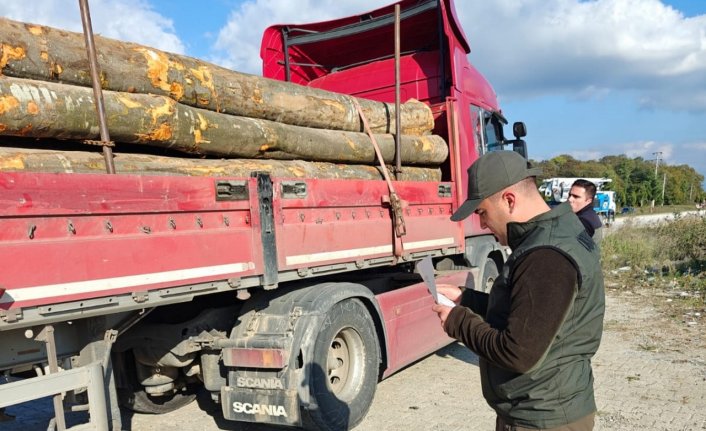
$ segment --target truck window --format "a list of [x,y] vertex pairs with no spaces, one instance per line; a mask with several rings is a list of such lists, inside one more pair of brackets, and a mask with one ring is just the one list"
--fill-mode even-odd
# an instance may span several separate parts
[[487,148],[485,144],[484,132],[483,115],[483,109],[477,106],[471,105],[470,107],[471,123],[473,126],[473,136],[478,156],[484,155],[486,151],[487,153]]
[[474,126],[474,138],[476,146],[476,150],[479,156],[484,154],[489,151],[498,150],[502,150],[502,126],[496,116],[494,116],[492,112],[471,104],[470,109],[471,121]]
[[502,124],[500,124],[497,118],[489,111],[483,111],[484,121],[484,127],[486,147],[490,150],[499,150],[503,149],[502,146],[503,139],[502,134]]

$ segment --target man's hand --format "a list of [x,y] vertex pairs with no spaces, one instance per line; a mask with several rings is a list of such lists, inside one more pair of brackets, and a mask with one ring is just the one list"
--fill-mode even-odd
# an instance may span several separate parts
[[[449,284],[437,284],[436,288],[438,293],[446,297],[458,305],[460,304],[462,294],[462,290],[457,286]],[[437,304],[432,307],[433,311],[437,313],[440,319],[442,328],[445,332],[445,323],[449,314],[453,307]]]
[[435,304],[432,308],[433,311],[437,313],[440,319],[442,328],[446,333],[445,327],[445,323],[447,319],[449,314],[453,307],[446,306],[437,304]]
[[437,284],[437,292],[445,296],[452,301],[457,305],[459,305],[461,300],[462,290],[457,286],[449,284]]

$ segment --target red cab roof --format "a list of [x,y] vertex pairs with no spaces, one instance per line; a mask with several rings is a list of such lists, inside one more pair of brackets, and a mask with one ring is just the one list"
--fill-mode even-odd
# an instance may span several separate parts
[[[366,13],[324,22],[305,24],[282,24],[271,26],[265,30],[261,46],[261,57],[263,61],[263,76],[304,84],[335,71],[394,56],[393,30],[395,3]],[[466,37],[457,20],[452,0],[403,0],[399,2],[401,10],[401,53],[407,53],[439,50],[441,29],[453,35],[452,39],[468,54],[470,50]],[[287,59],[284,55],[285,50],[290,53]],[[386,40],[391,43],[379,43]]]

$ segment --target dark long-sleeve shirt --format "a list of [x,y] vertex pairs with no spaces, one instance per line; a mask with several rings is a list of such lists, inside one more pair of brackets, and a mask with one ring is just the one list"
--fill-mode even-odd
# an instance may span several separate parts
[[576,214],[583,225],[588,234],[592,237],[597,229],[601,227],[602,223],[597,213],[593,209],[593,205],[589,204],[577,212]]
[[544,356],[556,335],[568,312],[578,291],[577,271],[573,264],[560,252],[547,248],[541,248],[528,253],[517,265],[511,282],[513,286],[510,299],[509,315],[505,327],[494,327],[471,309],[484,314],[487,304],[482,295],[474,294],[464,295],[463,305],[454,307],[446,320],[445,329],[449,335],[461,341],[473,351],[495,365],[519,373],[524,373],[532,369]]

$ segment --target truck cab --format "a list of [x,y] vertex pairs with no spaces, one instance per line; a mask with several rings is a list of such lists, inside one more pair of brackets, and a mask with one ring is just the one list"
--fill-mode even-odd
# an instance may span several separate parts
[[609,226],[615,221],[616,203],[615,191],[607,190],[598,190],[594,198],[593,209],[600,216],[604,225]]

